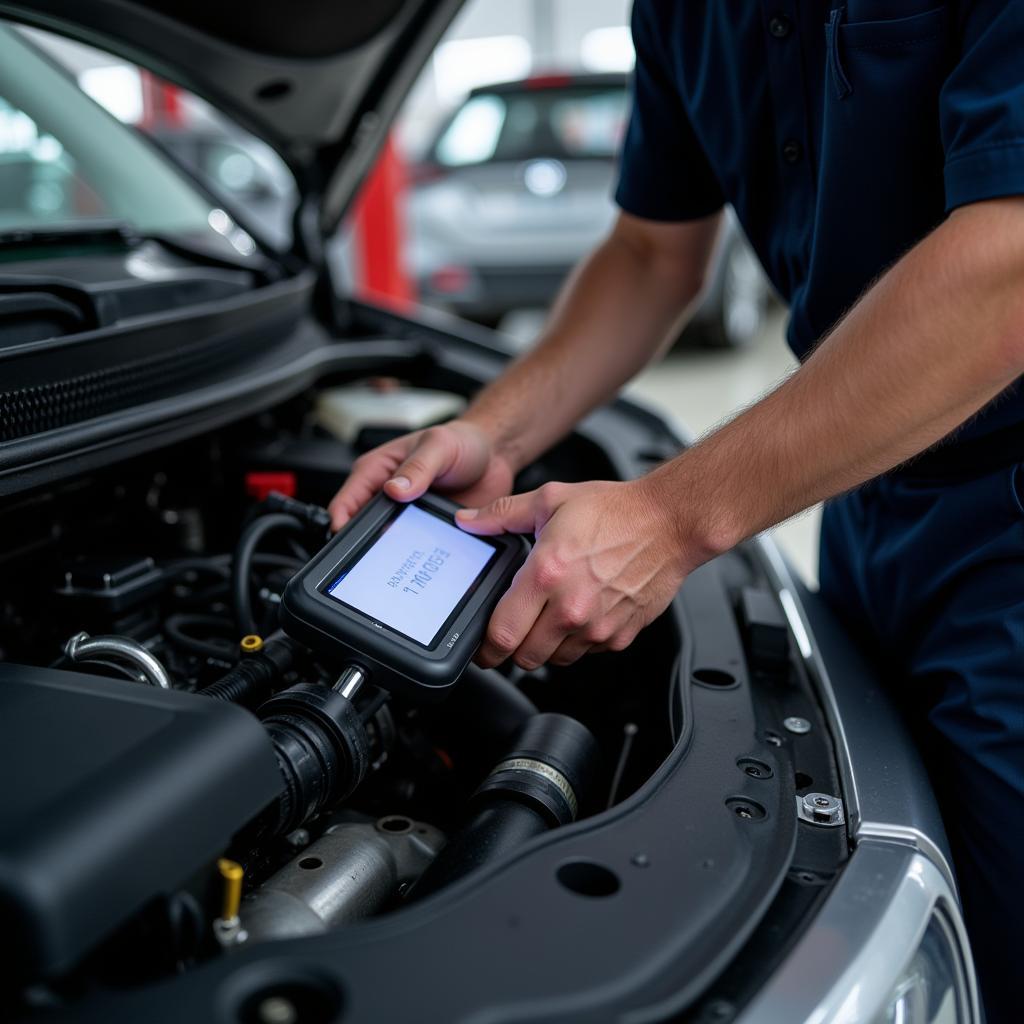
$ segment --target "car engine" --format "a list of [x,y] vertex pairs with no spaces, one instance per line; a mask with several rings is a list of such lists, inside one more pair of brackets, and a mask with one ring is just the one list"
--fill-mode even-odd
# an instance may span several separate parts
[[[282,589],[329,537],[325,506],[359,453],[402,430],[399,426],[365,425],[344,441],[316,415],[317,395],[311,393],[221,431],[15,498],[0,510],[0,713],[11,732],[20,778],[4,821],[4,917],[23,937],[6,971],[8,995],[41,1007],[66,1005],[94,986],[136,985],[267,940],[320,934],[370,917],[401,913],[531,839],[622,802],[647,780],[673,749],[670,692],[677,641],[672,623],[655,622],[627,652],[591,656],[568,668],[467,670],[449,700],[423,707],[377,689],[284,636],[277,623]],[[527,471],[517,487],[607,473],[598,449],[571,438]],[[577,880],[584,887],[607,884],[597,875]]]

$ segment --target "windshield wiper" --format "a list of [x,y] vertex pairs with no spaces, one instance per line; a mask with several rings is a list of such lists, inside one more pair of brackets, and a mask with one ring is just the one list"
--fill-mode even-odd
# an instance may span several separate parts
[[28,228],[14,228],[0,229],[0,250],[49,247],[57,245],[110,246],[122,248],[133,248],[142,241],[142,237],[129,222],[92,220],[79,222],[62,222]]
[[[260,274],[265,278],[271,278],[271,266],[257,249],[251,256],[236,252],[226,240],[215,248],[194,236],[186,237],[141,232],[130,222],[111,220],[91,220],[78,222],[64,222],[32,227],[0,229],[0,263],[10,259],[10,255],[29,250],[65,247],[122,251],[134,249],[146,241],[154,242],[178,256],[209,266],[235,270],[246,270]],[[216,236],[219,244],[222,236]]]

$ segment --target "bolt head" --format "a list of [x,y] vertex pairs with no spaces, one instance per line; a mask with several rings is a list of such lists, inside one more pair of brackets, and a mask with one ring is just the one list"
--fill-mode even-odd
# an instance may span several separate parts
[[802,799],[802,805],[805,813],[815,821],[826,823],[836,822],[840,820],[841,806],[838,799],[827,794],[812,793],[805,795]]
[[294,830],[285,837],[285,841],[292,849],[301,849],[310,843],[311,839],[310,833],[306,829],[300,828]]
[[811,723],[806,719],[801,717],[794,716],[785,718],[783,724],[786,730],[797,735],[803,735],[809,733],[811,729]]

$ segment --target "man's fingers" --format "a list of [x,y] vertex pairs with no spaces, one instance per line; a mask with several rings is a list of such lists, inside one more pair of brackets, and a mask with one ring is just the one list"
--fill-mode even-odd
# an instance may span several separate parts
[[[548,660],[553,664],[562,666],[571,664],[586,654],[622,650],[630,644],[639,630],[641,623],[634,608],[624,612],[620,608],[596,617],[588,615],[585,622],[578,628],[570,631]],[[566,616],[563,612],[562,621],[566,621]]]
[[489,504],[477,509],[462,509],[457,514],[457,524],[468,532],[486,535],[498,534],[503,532],[526,533],[538,533],[563,499],[566,485],[553,483],[523,494],[500,497]]
[[592,644],[580,634],[572,634],[564,639],[548,660],[551,665],[566,666],[572,664],[588,653],[592,648]]
[[634,609],[622,622],[613,628],[604,630],[602,636],[598,637],[592,648],[593,652],[620,652],[626,649],[633,642],[643,625],[642,620]]
[[567,641],[566,627],[562,622],[554,604],[549,601],[518,648],[513,655],[514,663],[526,671],[533,671],[549,661],[555,653]]
[[450,432],[427,429],[417,440],[412,449],[384,485],[384,489],[391,498],[401,501],[410,501],[423,495],[436,480],[451,468],[458,455],[458,447]]
[[486,637],[475,659],[480,666],[489,668],[501,664],[518,649],[543,611],[546,599],[544,594],[534,586],[528,560],[517,574],[511,586],[496,606],[489,623]]
[[328,506],[333,530],[337,531],[349,521],[371,498],[375,496],[393,473],[405,452],[386,446],[358,458],[350,474]]

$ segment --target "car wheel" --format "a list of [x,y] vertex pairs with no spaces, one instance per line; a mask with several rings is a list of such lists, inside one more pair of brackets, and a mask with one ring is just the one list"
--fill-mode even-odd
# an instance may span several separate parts
[[731,243],[722,263],[720,284],[715,308],[702,333],[701,341],[706,347],[743,349],[753,343],[763,330],[770,299],[767,281],[754,253],[745,243],[738,239]]

